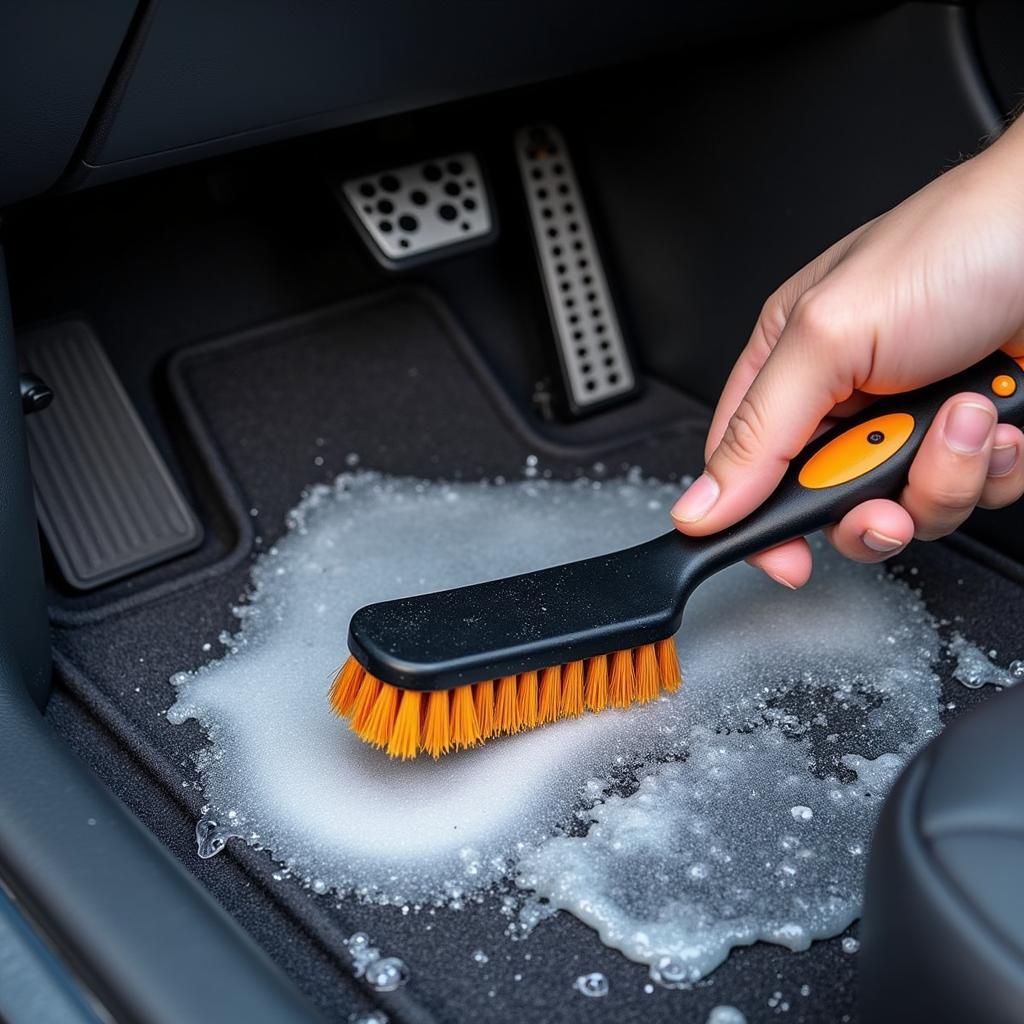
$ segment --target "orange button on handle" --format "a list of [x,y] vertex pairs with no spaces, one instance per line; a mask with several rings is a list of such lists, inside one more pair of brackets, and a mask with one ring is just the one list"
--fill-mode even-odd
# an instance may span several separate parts
[[897,452],[911,436],[915,423],[913,416],[907,413],[892,413],[859,424],[834,439],[812,456],[800,471],[798,478],[800,484],[810,489],[818,489],[846,483],[880,466]]
[[995,377],[991,383],[991,388],[994,394],[1000,397],[1008,397],[1013,395],[1017,388],[1016,380],[1011,376],[1006,374],[1002,374]]

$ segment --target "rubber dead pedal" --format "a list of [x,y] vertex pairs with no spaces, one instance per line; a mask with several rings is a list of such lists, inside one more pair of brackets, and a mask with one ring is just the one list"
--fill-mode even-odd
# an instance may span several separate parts
[[25,419],[38,516],[57,563],[69,586],[85,591],[155,565],[196,547],[202,541],[202,528],[178,488],[97,339],[85,323],[72,321],[37,329],[18,337],[25,367],[42,378],[53,391],[53,405]]
[[339,187],[340,197],[375,255],[385,266],[393,268],[418,263],[489,241],[495,235],[495,223],[485,181],[476,157],[472,153],[462,152],[347,180]]
[[634,394],[637,389],[637,379],[570,154],[561,133],[553,125],[533,125],[518,131],[515,144],[541,275],[568,403],[573,414],[581,414]]

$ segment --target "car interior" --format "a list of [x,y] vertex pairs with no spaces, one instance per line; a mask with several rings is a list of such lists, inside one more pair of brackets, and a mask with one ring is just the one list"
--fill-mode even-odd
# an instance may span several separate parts
[[[618,4],[513,2],[233,4],[177,0],[7,3],[0,18],[0,1019],[13,1023],[53,1021],[546,1021],[1018,1021],[1024,1019],[1024,806],[1017,781],[1024,776],[1024,691],[957,683],[951,657],[941,657],[943,731],[901,773],[876,826],[860,923],[799,953],[762,941],[739,947],[700,984],[662,987],[568,912],[547,920],[519,947],[489,902],[406,911],[312,885],[257,842],[220,840],[204,852],[203,726],[168,724],[176,671],[194,671],[225,651],[256,562],[286,535],[302,494],[358,466],[394,479],[473,481],[624,470],[675,483],[700,471],[710,413],[767,295],[815,254],[996,138],[1024,96],[1024,8],[999,0],[953,3],[864,0]],[[918,581],[928,613],[1007,661],[1024,655],[1024,542],[1020,508],[977,512],[954,537],[908,549],[896,563]],[[370,985],[351,939],[361,932],[408,964],[408,985]],[[600,971],[608,995],[581,999],[571,979]],[[489,950],[485,976],[469,955]]]

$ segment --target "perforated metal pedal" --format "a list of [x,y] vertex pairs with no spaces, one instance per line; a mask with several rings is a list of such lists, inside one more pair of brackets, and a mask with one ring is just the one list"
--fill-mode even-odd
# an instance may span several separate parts
[[472,153],[464,152],[442,158],[409,165],[351,179],[342,184],[341,191],[344,201],[379,259],[387,265],[396,266],[444,254],[454,247],[465,247],[488,240],[494,233],[494,221],[485,182],[478,161]]
[[525,127],[515,136],[518,161],[526,197],[541,274],[570,406],[577,413],[635,391],[636,378],[569,152],[559,131],[549,124]]

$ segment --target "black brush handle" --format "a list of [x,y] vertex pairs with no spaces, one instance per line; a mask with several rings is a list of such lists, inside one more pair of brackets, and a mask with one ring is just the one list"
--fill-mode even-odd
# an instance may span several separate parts
[[995,404],[1000,422],[1024,425],[1024,369],[1012,358],[999,351],[978,364],[950,378],[916,390],[884,398],[815,439],[792,463],[773,495],[742,521],[712,536],[680,545],[680,572],[686,574],[687,591],[695,584],[691,574],[696,572],[701,579],[756,552],[836,522],[860,503],[874,498],[896,498],[905,486],[910,466],[939,409],[947,399],[961,392],[975,392],[987,396]]
[[940,406],[952,395],[966,391],[990,396],[1003,422],[1024,424],[1024,369],[1001,352],[957,376],[920,390],[885,398],[815,440],[795,459],[775,492],[752,514],[734,526],[706,538],[690,538],[675,530],[632,548],[511,578],[366,606],[354,614],[349,631],[350,652],[375,676],[402,687],[429,691],[517,673],[655,642],[677,631],[687,597],[698,584],[714,572],[763,549],[837,521],[858,504],[872,498],[897,496],[903,487],[912,461]]

